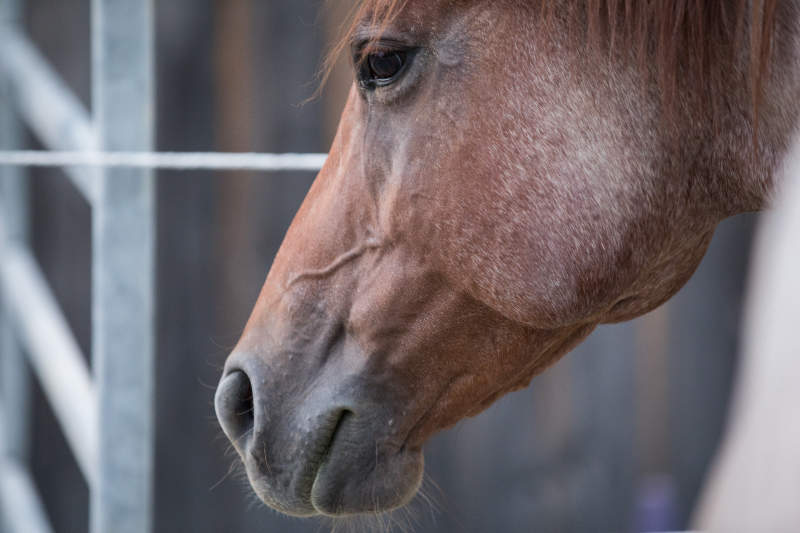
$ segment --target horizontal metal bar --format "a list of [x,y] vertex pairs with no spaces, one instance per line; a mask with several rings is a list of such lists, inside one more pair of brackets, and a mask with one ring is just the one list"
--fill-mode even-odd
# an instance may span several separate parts
[[43,505],[30,474],[19,462],[12,460],[0,459],[0,511],[0,526],[4,526],[7,533],[52,533],[53,531]]
[[[41,142],[51,150],[96,150],[96,136],[88,113],[82,104],[64,84],[35,47],[19,29],[10,24],[3,24],[0,28],[0,76],[6,76],[12,88],[11,92],[21,116]],[[73,166],[66,170],[77,187],[91,203],[94,197],[96,177],[93,172]]]
[[26,348],[35,372],[38,377],[76,458],[78,464],[91,487],[97,475],[98,438],[96,393],[86,363],[63,315],[44,277],[30,252],[22,245],[15,243],[7,243],[2,250],[2,261],[0,265],[0,280],[21,339]]
[[218,153],[134,152],[65,152],[43,151],[0,151],[0,165],[36,166],[45,167],[53,166],[64,167],[76,166],[81,167],[121,167],[153,169],[192,170],[200,169],[223,170],[281,171],[319,171],[327,159],[327,154],[300,154],[290,153],[278,154],[256,153]]

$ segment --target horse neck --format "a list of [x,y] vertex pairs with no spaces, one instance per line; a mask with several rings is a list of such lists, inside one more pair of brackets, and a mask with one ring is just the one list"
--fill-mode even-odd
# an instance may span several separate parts
[[[771,206],[786,180],[785,161],[795,143],[800,142],[800,0],[779,2],[776,17],[776,30],[773,45],[773,57],[764,81],[763,92],[758,104],[758,112],[755,124],[758,145],[755,166],[747,173],[752,178],[740,180],[743,196],[753,198],[743,211],[751,211]],[[752,141],[749,150],[752,154]]]

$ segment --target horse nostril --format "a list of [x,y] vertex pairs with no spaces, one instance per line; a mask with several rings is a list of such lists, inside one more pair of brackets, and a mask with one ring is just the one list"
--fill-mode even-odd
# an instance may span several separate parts
[[224,377],[217,389],[215,396],[215,407],[218,418],[223,430],[234,445],[239,446],[242,438],[251,436],[254,423],[254,403],[251,383],[247,375],[242,371],[237,370]]

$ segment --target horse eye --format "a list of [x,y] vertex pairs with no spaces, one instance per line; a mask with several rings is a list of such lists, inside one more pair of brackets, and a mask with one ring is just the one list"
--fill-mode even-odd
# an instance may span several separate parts
[[367,59],[369,65],[371,77],[378,80],[385,80],[393,77],[400,71],[405,61],[402,52],[385,52],[381,51],[370,54]]
[[400,51],[376,51],[368,54],[364,60],[361,75],[363,83],[379,85],[387,85],[392,82],[397,75],[401,72],[406,63],[407,57],[406,52]]

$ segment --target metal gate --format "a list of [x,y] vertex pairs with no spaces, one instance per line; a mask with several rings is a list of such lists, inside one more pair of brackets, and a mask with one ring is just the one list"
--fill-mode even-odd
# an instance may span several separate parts
[[[0,0],[0,325],[0,527],[3,531],[29,533],[52,531],[28,468],[30,365],[50,403],[90,489],[90,521],[92,533],[143,533],[152,530],[154,351],[154,191],[153,168],[247,168],[263,170],[319,170],[326,154],[160,154],[150,152],[153,142],[153,0],[91,0],[92,110],[88,112],[58,77],[22,30],[23,0]],[[92,316],[91,369],[83,356],[28,243],[28,186],[25,167],[32,165],[61,166],[92,209]],[[48,151],[22,152],[22,125],[26,124]]]
[[[23,353],[27,355],[90,488],[90,520],[92,532],[142,532],[151,530],[151,504],[153,420],[153,306],[154,192],[150,169],[71,167],[67,172],[92,208],[92,361],[90,370],[27,243],[27,181],[23,167],[4,167],[0,169],[2,180],[2,261],[0,269],[2,292],[2,462],[0,466],[0,497],[7,530],[30,533],[51,530],[26,465],[29,410],[29,382]],[[153,134],[153,44],[152,1],[92,0],[92,111],[88,113],[48,66],[21,29],[22,0],[0,0],[0,141],[4,148],[20,148],[22,120],[48,149],[77,151],[150,150]]]

